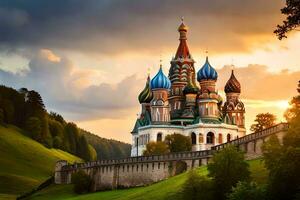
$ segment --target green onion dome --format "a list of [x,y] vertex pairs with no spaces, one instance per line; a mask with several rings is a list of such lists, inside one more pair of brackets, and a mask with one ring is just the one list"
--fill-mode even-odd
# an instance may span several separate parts
[[150,103],[151,99],[152,101],[153,96],[150,86],[150,79],[149,74],[147,80],[145,87],[141,93],[139,94],[138,99],[140,103]]
[[239,82],[236,78],[234,74],[234,73],[233,69],[230,77],[225,86],[225,90],[224,88],[225,93],[241,93],[241,86]]

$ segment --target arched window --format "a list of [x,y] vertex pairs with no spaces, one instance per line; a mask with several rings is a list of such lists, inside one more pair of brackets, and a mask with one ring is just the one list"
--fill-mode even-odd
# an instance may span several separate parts
[[162,133],[158,133],[157,136],[157,142],[161,142],[162,140]]
[[204,141],[203,136],[204,135],[200,133],[199,136],[199,142],[201,145]]
[[191,137],[192,145],[195,145],[196,143],[196,135],[193,131],[191,134]]
[[227,142],[230,142],[231,140],[231,135],[229,134],[227,134]]
[[206,139],[206,143],[209,144],[214,144],[214,133],[210,132],[208,133],[207,134]]
[[222,134],[220,132],[218,138],[218,142],[219,144],[223,143],[223,141]]

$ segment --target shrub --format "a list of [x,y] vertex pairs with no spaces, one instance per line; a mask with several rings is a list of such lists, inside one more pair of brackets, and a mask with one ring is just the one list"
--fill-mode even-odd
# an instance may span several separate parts
[[79,170],[79,171],[73,174],[72,173],[71,181],[74,185],[74,187],[73,189],[75,193],[80,194],[86,193],[91,191],[92,184],[92,180],[89,175],[86,174],[83,170]]
[[146,150],[144,150],[143,154],[144,156],[157,155],[164,154],[169,152],[168,146],[163,142],[149,142],[146,146]]
[[188,175],[188,177],[186,181],[183,185],[182,192],[181,191],[182,199],[197,200],[213,200],[214,198],[214,193],[212,180],[206,177],[200,175],[195,171],[197,170],[191,170]]
[[191,151],[192,149],[192,145],[190,137],[184,136],[180,134],[173,134],[171,135],[167,135],[165,139],[165,142],[169,147],[170,152],[174,152]]
[[265,190],[263,187],[259,187],[256,183],[250,182],[252,183],[246,182],[239,182],[232,190],[232,194],[231,192],[228,196],[228,200],[264,200],[266,199],[266,195]]

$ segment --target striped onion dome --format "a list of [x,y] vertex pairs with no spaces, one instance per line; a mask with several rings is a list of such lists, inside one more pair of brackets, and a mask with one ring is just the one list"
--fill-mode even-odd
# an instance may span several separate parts
[[171,87],[171,83],[168,77],[165,76],[162,70],[162,69],[161,65],[160,68],[158,72],[151,81],[151,89],[170,89]]
[[200,83],[201,80],[217,80],[218,76],[217,72],[210,64],[208,60],[208,57],[206,57],[206,61],[202,68],[198,71],[197,75],[197,79]]
[[151,99],[152,101],[153,95],[153,94],[150,87],[150,78],[148,75],[147,81],[145,87],[140,94],[139,93],[138,99],[140,103],[150,103]]
[[236,78],[234,74],[234,73],[233,69],[230,77],[225,86],[225,90],[224,88],[225,93],[240,93],[241,91],[241,86],[239,82]]

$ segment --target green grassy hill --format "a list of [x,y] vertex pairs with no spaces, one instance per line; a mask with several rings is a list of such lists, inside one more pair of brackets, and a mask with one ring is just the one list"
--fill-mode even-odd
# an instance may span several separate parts
[[0,199],[14,199],[15,196],[30,190],[38,185],[52,175],[56,161],[62,159],[70,162],[81,161],[81,159],[61,150],[53,149],[48,149],[39,143],[23,135],[21,130],[13,126],[4,127],[0,125]]
[[[187,178],[187,173],[183,173],[183,174],[170,178],[169,179],[149,186],[127,189],[116,190],[100,192],[93,193],[82,195],[77,195],[72,192],[72,185],[53,185],[33,195],[30,199],[33,200],[48,200],[52,199],[59,200],[65,199],[70,200],[82,200],[86,199],[91,200],[99,200],[97,199],[106,200],[145,200],[154,199],[158,200],[165,199],[170,199],[174,200],[178,199],[176,192],[180,191],[183,184]],[[267,178],[268,174],[261,160],[253,160],[249,161],[251,174],[253,180],[260,184],[264,184]],[[207,173],[207,169],[205,165],[197,169],[199,174],[206,175]]]

